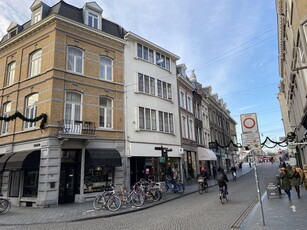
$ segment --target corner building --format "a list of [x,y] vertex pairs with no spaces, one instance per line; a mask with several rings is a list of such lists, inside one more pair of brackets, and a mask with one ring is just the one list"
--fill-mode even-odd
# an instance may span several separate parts
[[86,3],[83,8],[78,8],[61,1],[51,7],[38,0],[31,5],[31,20],[21,25],[12,22],[0,43],[0,101],[1,107],[0,134],[0,192],[11,200],[14,206],[46,207],[71,202],[82,202],[93,197],[107,185],[112,184],[118,185],[123,183],[125,163],[122,159],[124,153],[124,30],[118,25],[103,18],[101,7],[94,2]]

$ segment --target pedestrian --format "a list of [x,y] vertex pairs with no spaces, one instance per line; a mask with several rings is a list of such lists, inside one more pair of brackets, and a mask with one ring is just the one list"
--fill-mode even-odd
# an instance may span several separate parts
[[249,167],[251,167],[251,161],[249,161]]
[[216,167],[214,165],[212,170],[213,172],[213,176],[215,180],[217,172],[216,170]]
[[295,189],[297,194],[297,196],[300,200],[300,187],[301,177],[298,171],[297,171],[295,166],[293,166],[292,169],[292,174],[291,172],[292,179],[290,180],[292,187],[293,185]]
[[280,176],[279,176],[281,180],[281,189],[283,189],[288,196],[288,199],[291,200],[291,184],[290,179],[292,179],[291,173],[290,175],[287,170],[285,169],[287,168],[282,167],[280,170]]

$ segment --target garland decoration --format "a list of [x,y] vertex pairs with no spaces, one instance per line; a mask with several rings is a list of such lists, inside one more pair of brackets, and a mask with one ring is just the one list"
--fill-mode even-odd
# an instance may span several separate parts
[[0,117],[0,121],[3,120],[7,122],[14,120],[17,118],[21,118],[20,119],[26,122],[36,122],[40,120],[42,120],[40,125],[40,129],[44,129],[47,121],[47,114],[43,113],[37,117],[33,118],[27,118],[20,113],[21,112],[16,111],[14,114],[7,117]]

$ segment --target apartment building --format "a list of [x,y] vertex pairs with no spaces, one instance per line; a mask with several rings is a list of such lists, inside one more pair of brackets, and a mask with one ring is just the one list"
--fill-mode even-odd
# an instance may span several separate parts
[[224,103],[223,99],[219,98],[217,93],[213,94],[211,85],[203,88],[204,94],[206,95],[208,102],[208,112],[209,116],[210,132],[211,142],[216,142],[217,146],[213,146],[217,157],[217,166],[223,168],[228,172],[232,164],[234,164],[234,156],[236,153],[237,149],[231,142],[237,143],[236,138],[236,133],[235,129],[236,123],[230,116],[230,112],[227,108],[226,103]]
[[170,170],[174,170],[178,173],[180,181],[182,177],[182,160],[180,152],[181,146],[177,92],[176,67],[176,62],[180,57],[163,48],[129,31],[125,36],[126,43],[125,48],[125,87],[126,99],[125,103],[126,131],[126,150],[127,172],[126,179],[131,185],[143,178],[161,182],[164,174],[169,174]]
[[297,160],[297,164],[301,166],[307,163],[307,151],[306,144],[307,117],[307,101],[306,97],[307,91],[307,64],[306,60],[307,44],[307,2],[304,0],[276,0],[277,21],[278,29],[278,49],[279,71],[281,79],[279,85],[279,92],[277,96],[282,112],[282,117],[286,134],[293,131],[296,135],[296,142],[301,144],[297,145],[295,150],[289,150],[291,155],[295,156]]
[[1,106],[0,165],[0,188],[5,197],[9,197],[14,206],[46,207],[69,202],[81,202],[94,196],[108,184],[122,184],[124,180],[125,161],[121,160],[124,156],[124,118],[124,38],[125,30],[118,25],[103,18],[103,9],[95,2],[87,2],[81,9],[61,1],[53,6],[49,6],[39,0],[35,0],[31,6],[31,19],[22,25],[11,23],[0,43],[0,102]]

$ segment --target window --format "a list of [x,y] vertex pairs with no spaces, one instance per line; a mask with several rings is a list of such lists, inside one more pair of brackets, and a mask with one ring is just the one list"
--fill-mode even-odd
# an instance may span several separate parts
[[11,171],[10,176],[10,184],[9,188],[10,188],[9,192],[9,196],[14,197],[18,197],[19,195],[19,190],[20,176],[21,172],[19,171]]
[[181,116],[181,120],[182,132],[182,136],[183,138],[187,138],[188,137],[187,132],[187,118],[185,116]]
[[15,70],[16,66],[16,62],[13,62],[9,64],[8,67],[7,77],[6,86],[12,85],[14,82]]
[[181,107],[185,109],[186,108],[185,97],[185,92],[181,90],[180,91],[180,107]]
[[91,27],[98,29],[98,16],[92,13],[89,13],[88,16],[88,25]]
[[189,118],[188,120],[188,124],[189,128],[188,126],[189,130],[189,139],[191,140],[195,140],[194,127],[194,122],[192,118]]
[[170,59],[167,57],[157,52],[156,53],[156,64],[168,70],[170,70]]
[[157,80],[157,84],[158,96],[161,97],[162,97],[162,82],[159,80]]
[[36,51],[30,55],[30,72],[29,76],[31,77],[38,76],[36,75],[40,74],[41,70],[41,60],[42,50],[37,50],[39,51]]
[[33,13],[33,24],[37,23],[38,22],[42,19],[41,8],[38,9],[38,10]]
[[193,105],[192,102],[193,104],[192,97],[188,95],[187,98],[187,110],[192,113],[193,113],[193,109],[192,108]]
[[81,133],[82,128],[80,123],[79,123],[82,119],[81,115],[82,107],[82,95],[78,93],[74,92],[66,92],[65,107],[65,112],[64,116],[65,122],[64,120],[66,130],[69,130],[70,133],[77,133],[75,134]]
[[201,114],[201,107],[199,103],[196,103],[195,110],[195,117],[200,120],[202,119]]
[[[5,104],[4,103],[3,110],[3,117],[8,117],[10,116],[11,108],[11,103],[9,102]],[[3,134],[8,133],[9,126],[9,122],[3,120],[2,123],[2,128],[1,133]]]
[[100,107],[99,116],[99,127],[104,128],[112,128],[112,107],[113,105],[112,100],[106,97],[100,97],[100,102],[99,109]]
[[159,111],[159,131],[170,133],[172,133],[174,132],[173,125],[173,114],[165,112]]
[[78,48],[74,47],[68,47],[67,68],[70,72],[71,71],[78,73],[83,74],[83,63],[84,55],[82,50]]
[[304,48],[300,39],[298,41],[298,47],[300,56],[300,60],[302,64],[305,64],[306,63],[305,56]]
[[112,81],[113,77],[113,60],[109,58],[105,57],[100,57],[100,79],[105,80],[107,80]]
[[167,86],[167,98],[171,100],[172,100],[172,91],[171,84],[168,83]]
[[140,58],[152,63],[153,63],[153,53],[154,53],[152,49],[149,48],[138,43],[137,46],[137,54],[138,58]]
[[148,94],[155,95],[155,79],[146,75],[144,75],[140,73],[138,73],[138,86],[139,92],[147,93]]
[[[31,95],[26,98],[25,116],[25,117],[29,119],[32,119],[36,117],[37,115],[37,108],[38,98],[38,94],[36,93]],[[35,127],[36,122],[25,122],[25,129],[26,129],[30,128]]]
[[39,174],[37,170],[27,170],[29,171],[25,171],[23,194],[24,197],[35,197],[37,196],[38,188],[38,182]]
[[139,129],[142,130],[150,130],[155,131],[156,129],[156,110],[148,109],[150,108],[139,107]]

